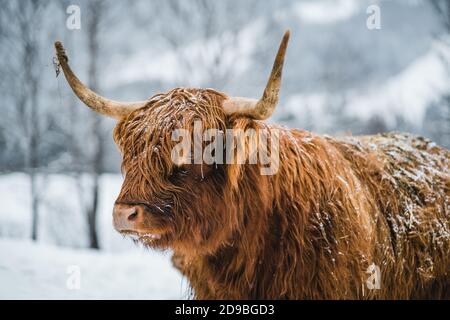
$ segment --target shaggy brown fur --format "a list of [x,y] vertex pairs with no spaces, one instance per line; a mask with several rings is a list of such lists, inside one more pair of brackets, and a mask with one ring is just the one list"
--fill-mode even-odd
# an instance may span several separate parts
[[[298,130],[292,130],[245,118],[225,116],[221,107],[226,95],[212,90],[188,89],[175,89],[167,93],[154,96],[145,107],[133,112],[115,127],[114,137],[123,154],[123,171],[126,179],[116,203],[144,205],[148,212],[147,223],[148,230],[164,234],[160,240],[144,240],[149,247],[173,249],[175,263],[189,280],[197,299],[371,299],[450,298],[450,172],[449,168],[450,152],[423,138],[401,134],[390,134],[367,137],[332,138]],[[170,140],[174,128],[191,128],[195,119],[200,119],[205,128],[280,129],[280,168],[275,176],[261,176],[258,165],[189,165],[175,167],[169,154],[176,143]],[[373,263],[381,268],[381,289],[371,290],[366,288],[367,268]]]

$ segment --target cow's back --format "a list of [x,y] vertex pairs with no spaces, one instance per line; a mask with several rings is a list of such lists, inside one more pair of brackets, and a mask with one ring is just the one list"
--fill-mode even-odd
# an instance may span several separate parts
[[425,297],[450,298],[450,172],[449,168],[450,152],[425,138],[407,134],[391,133],[374,136],[348,137],[337,140],[330,138],[330,142],[338,148],[353,167],[360,179],[374,197],[376,205],[373,216],[377,226],[377,237],[374,252],[374,263],[380,267],[382,274],[381,285],[385,287],[381,296],[396,298],[420,298]]

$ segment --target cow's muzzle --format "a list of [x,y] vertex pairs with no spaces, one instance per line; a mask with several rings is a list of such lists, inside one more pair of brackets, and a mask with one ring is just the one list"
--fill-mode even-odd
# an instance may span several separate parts
[[157,233],[152,233],[148,232],[148,219],[146,211],[145,206],[141,205],[137,205],[115,204],[113,211],[113,224],[115,229],[119,232],[125,235],[133,236],[136,238],[144,238],[148,240],[153,240],[161,238],[161,234]]
[[121,204],[115,204],[113,211],[113,224],[115,229],[119,232],[137,232],[139,227],[144,221],[144,212],[137,206],[133,206]]

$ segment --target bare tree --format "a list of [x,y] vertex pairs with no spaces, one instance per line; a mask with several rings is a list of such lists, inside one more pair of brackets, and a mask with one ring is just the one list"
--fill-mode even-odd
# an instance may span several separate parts
[[3,40],[2,49],[7,50],[9,55],[3,65],[4,75],[9,74],[11,79],[8,93],[14,104],[15,124],[19,126],[20,132],[24,138],[19,145],[24,150],[25,164],[26,170],[30,180],[32,227],[31,234],[32,240],[37,240],[38,236],[39,214],[39,194],[37,177],[40,164],[39,153],[41,134],[41,127],[39,109],[41,89],[40,66],[40,35],[39,31],[42,25],[44,10],[48,2],[36,0],[29,1],[12,1],[3,3],[1,13],[1,32]]
[[[99,204],[101,192],[101,176],[104,171],[104,159],[106,151],[105,136],[108,131],[104,123],[103,118],[85,108],[78,107],[79,102],[70,95],[70,99],[66,101],[69,106],[65,105],[63,109],[68,110],[69,123],[67,127],[61,128],[67,140],[67,147],[71,156],[70,164],[71,170],[75,175],[80,202],[85,215],[89,247],[93,249],[100,249],[100,245],[97,227],[99,212]],[[82,32],[85,42],[81,44],[87,49],[87,84],[93,91],[101,91],[100,67],[107,63],[107,58],[103,54],[108,42],[102,31],[105,26],[113,24],[115,19],[122,11],[124,4],[100,0],[82,1],[83,9]],[[83,175],[87,171],[90,181],[89,185],[83,184]],[[66,1],[60,3],[60,8],[65,11],[70,2]],[[68,33],[64,33],[70,47],[72,40]],[[76,51],[81,52],[79,46]],[[86,188],[91,188],[86,193]]]
[[[433,122],[430,124],[425,123],[424,126],[437,141],[438,142],[446,146],[450,146],[450,86],[447,92],[438,103],[430,106],[436,110],[427,110],[427,121]],[[444,32],[439,38],[439,39],[446,49],[440,56],[445,67],[449,78],[450,76],[450,57],[449,53],[450,49],[450,1],[444,0],[431,0],[431,4],[443,28]]]
[[[89,243],[91,248],[96,249],[100,249],[96,225],[97,221],[100,192],[100,177],[103,170],[103,163],[104,149],[102,123],[102,119],[98,114],[94,114],[91,126],[91,130],[94,147],[93,149],[91,173],[93,181],[92,188],[92,202],[87,214],[87,219],[89,230]],[[103,0],[95,0],[88,3],[87,32],[87,44],[89,60],[88,69],[88,86],[94,91],[99,91],[99,82],[98,69],[100,57],[100,39],[99,35],[101,23],[104,18],[106,7]]]
[[355,47],[345,34],[341,32],[337,32],[329,40],[326,47],[320,52],[321,56],[322,65],[320,70],[317,74],[317,79],[326,93],[324,101],[323,124],[315,124],[314,130],[323,131],[331,133],[338,132],[340,133],[349,131],[361,133],[359,128],[354,125],[360,121],[354,121],[353,116],[345,112],[348,101],[349,90],[359,86],[362,78],[368,78],[373,70],[370,62],[359,49]]
[[450,2],[446,0],[431,0],[430,2],[432,6],[436,12],[442,24],[447,31],[447,33],[450,33]]

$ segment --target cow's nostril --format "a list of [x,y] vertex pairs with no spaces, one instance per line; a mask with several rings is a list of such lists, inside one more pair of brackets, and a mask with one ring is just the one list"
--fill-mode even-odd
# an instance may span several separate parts
[[128,216],[128,220],[131,221],[133,221],[137,218],[138,214],[135,210],[133,213]]
[[113,222],[115,229],[120,232],[125,231],[132,231],[136,229],[139,222],[141,216],[143,212],[138,208],[140,207],[126,205],[116,204],[113,211]]

